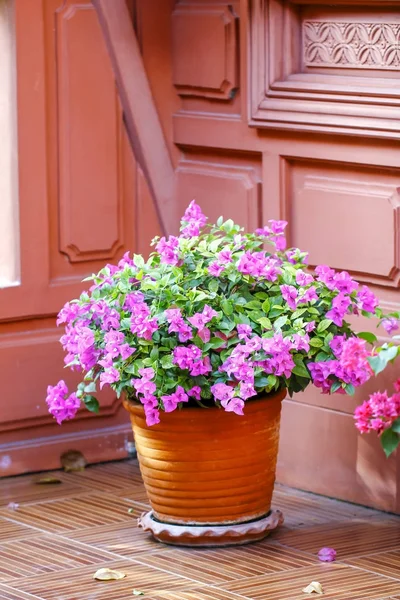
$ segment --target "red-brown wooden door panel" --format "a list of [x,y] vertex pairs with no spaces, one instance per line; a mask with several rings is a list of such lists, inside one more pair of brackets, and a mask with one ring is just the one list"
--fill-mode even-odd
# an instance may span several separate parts
[[17,81],[18,85],[18,148],[21,278],[20,285],[0,289],[0,475],[59,466],[59,454],[70,447],[81,449],[89,459],[94,461],[126,456],[125,442],[130,435],[128,419],[112,392],[100,394],[101,412],[99,418],[83,410],[75,420],[59,427],[47,413],[45,403],[46,387],[63,377],[72,388],[80,377],[63,370],[63,352],[58,340],[63,332],[55,327],[55,315],[66,301],[80,294],[85,285],[80,280],[109,262],[117,262],[124,252],[148,244],[146,230],[138,232],[138,214],[145,215],[152,232],[157,231],[158,224],[147,188],[128,143],[111,67],[96,14],[90,2],[66,0],[17,0],[16,7]]

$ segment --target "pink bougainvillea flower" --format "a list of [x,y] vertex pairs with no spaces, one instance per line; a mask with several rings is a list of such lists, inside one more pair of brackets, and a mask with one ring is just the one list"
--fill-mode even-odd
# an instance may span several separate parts
[[223,272],[225,268],[223,265],[219,265],[218,262],[215,261],[209,264],[208,271],[209,274],[214,276],[217,277]]
[[382,323],[383,328],[390,334],[399,329],[398,321],[397,319],[392,317],[388,317],[388,318],[383,319],[381,325]]
[[337,552],[333,548],[325,547],[323,549],[322,547],[318,553],[318,557],[320,561],[325,562],[331,562],[335,560],[336,558]]

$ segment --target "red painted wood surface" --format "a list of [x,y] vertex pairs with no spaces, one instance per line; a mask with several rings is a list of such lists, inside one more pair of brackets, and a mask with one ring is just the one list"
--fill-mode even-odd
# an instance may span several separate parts
[[[400,152],[398,140],[399,81],[397,55],[389,43],[398,27],[399,0],[336,0],[333,4],[310,0],[148,0],[136,3],[135,22],[144,67],[163,134],[175,171],[178,214],[194,196],[211,218],[224,214],[251,228],[272,218],[286,218],[290,221],[289,242],[310,250],[311,264],[328,262],[372,286],[386,308],[399,308],[399,224]],[[143,252],[158,228],[151,193],[129,150],[123,131],[118,101],[112,102],[113,78],[104,42],[90,2],[19,0],[17,19],[19,102],[21,236],[23,286],[0,291],[1,351],[8,361],[2,385],[2,409],[8,420],[1,418],[4,443],[21,442],[20,451],[23,456],[26,440],[36,449],[38,436],[57,441],[56,432],[71,432],[72,437],[90,432],[85,443],[93,458],[105,455],[95,446],[102,443],[102,427],[126,427],[126,418],[111,398],[104,398],[103,416],[95,420],[89,415],[59,431],[36,406],[42,403],[45,385],[61,373],[61,356],[53,318],[62,303],[81,289],[80,276],[102,264],[106,252],[112,261],[127,247]],[[400,455],[385,459],[375,438],[357,435],[351,413],[369,392],[390,383],[399,373],[398,365],[353,398],[324,397],[312,390],[284,403],[278,479],[292,486],[400,512]],[[81,201],[83,214],[92,214],[99,230],[85,234],[77,215]],[[99,248],[99,235],[106,210],[113,211],[112,224]],[[338,42],[324,47],[324,34],[328,29]],[[312,36],[321,41],[322,58],[313,51]],[[379,54],[371,54],[374,34],[379,38]],[[152,165],[150,152],[144,172]],[[83,139],[77,148],[74,134]],[[338,60],[341,42],[345,51]],[[119,142],[108,144],[113,135]],[[362,327],[374,329],[373,322]]]
[[[63,331],[55,326],[55,315],[66,301],[75,297],[89,284],[81,284],[83,277],[100,269],[107,262],[116,262],[126,250],[145,250],[158,228],[158,223],[145,180],[134,158],[124,129],[122,113],[109,58],[95,11],[90,2],[66,0],[19,0],[16,4],[16,32],[17,54],[19,190],[21,243],[21,285],[0,290],[0,475],[57,467],[62,451],[78,447],[91,462],[126,456],[125,442],[131,437],[125,412],[112,393],[101,394],[101,415],[96,418],[85,410],[72,422],[67,422],[60,428],[47,413],[45,399],[47,386],[63,378],[73,387],[78,377],[63,369],[63,352],[58,340]],[[144,214],[148,227],[140,228],[139,223]]]

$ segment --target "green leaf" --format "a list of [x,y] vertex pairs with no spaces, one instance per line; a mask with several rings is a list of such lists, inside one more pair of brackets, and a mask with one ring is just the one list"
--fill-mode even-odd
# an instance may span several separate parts
[[234,226],[234,223],[232,219],[229,219],[223,223],[222,227],[226,233],[230,233],[232,230]]
[[232,303],[228,300],[224,299],[221,303],[221,307],[224,313],[228,316],[232,314],[233,314],[234,311]]
[[267,329],[271,329],[272,327],[271,321],[267,318],[265,317],[259,318],[257,322],[264,328]]
[[369,357],[367,359],[375,375],[379,374],[381,372],[385,369],[386,365],[385,361],[381,359],[380,355]]
[[158,359],[159,353],[159,348],[158,346],[154,346],[151,351],[150,353],[150,357],[153,361]]
[[274,305],[270,311],[269,312],[269,318],[274,318],[278,316],[283,312],[285,311],[285,307],[277,305]]
[[288,321],[288,317],[285,315],[283,315],[276,320],[274,324],[274,329],[279,329],[283,327],[287,322]]
[[268,294],[265,292],[258,292],[254,294],[255,297],[261,300],[269,299],[268,298]]
[[263,311],[264,311],[267,315],[270,309],[270,302],[268,298],[267,299],[266,298],[262,304],[262,307],[261,307]]
[[317,332],[320,333],[324,331],[332,324],[332,320],[328,319],[323,319],[319,324],[317,328]]
[[355,387],[351,384],[346,384],[344,389],[348,395],[353,396],[355,392]]
[[292,319],[296,319],[303,315],[306,311],[307,313],[307,308],[300,308],[293,312],[292,316],[291,317]]
[[91,382],[83,387],[85,392],[90,394],[92,392],[96,392],[96,384],[95,382]]
[[133,260],[136,267],[140,269],[144,267],[145,263],[143,256],[141,255],[134,254],[133,256]]
[[357,338],[358,337],[367,341],[368,343],[373,344],[378,341],[378,339],[376,335],[370,332],[361,332],[357,334]]
[[204,351],[206,351],[212,348],[214,349],[219,348],[225,344],[226,344],[226,340],[224,340],[218,337],[212,337],[209,342],[204,345]]
[[160,363],[162,368],[165,369],[169,369],[173,367],[173,358],[172,354],[168,354],[170,355],[164,355],[161,359]]
[[218,291],[219,286],[219,282],[217,279],[213,279],[209,282],[208,286],[208,290],[209,288],[210,292],[215,293]]
[[253,301],[248,302],[245,304],[245,308],[253,310],[259,310],[262,308],[262,304],[261,302],[256,300],[251,300]]
[[293,357],[296,366],[294,367],[292,371],[294,374],[304,378],[310,379],[311,377],[304,363],[303,356],[299,354],[298,354]]
[[261,375],[260,376],[256,376],[254,380],[255,386],[261,388],[265,387],[269,385],[269,377]]
[[331,388],[331,393],[335,393],[338,389],[342,388],[342,383],[338,381],[337,381],[335,382],[334,382]]
[[324,352],[320,351],[315,357],[315,361],[317,362],[321,362],[325,361],[330,358],[328,354]]
[[310,339],[310,346],[318,348],[321,348],[324,344],[323,340],[319,338],[314,338]]
[[259,319],[266,317],[262,311],[252,311],[248,313],[248,317],[253,321],[255,322],[259,322]]
[[380,437],[381,444],[385,453],[386,457],[389,457],[396,449],[400,441],[399,435],[391,428],[384,431]]
[[400,434],[400,417],[394,421],[391,427],[394,432],[398,434]]
[[376,375],[383,371],[386,367],[388,362],[392,361],[397,355],[400,347],[394,346],[390,346],[390,347],[382,349],[376,356],[368,357],[368,361],[373,371]]
[[88,410],[95,413],[99,413],[99,405],[98,401],[94,396],[90,395],[83,396],[83,400],[85,405]]

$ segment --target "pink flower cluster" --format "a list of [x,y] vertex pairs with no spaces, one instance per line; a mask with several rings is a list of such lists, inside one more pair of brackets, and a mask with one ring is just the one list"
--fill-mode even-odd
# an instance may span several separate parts
[[237,267],[238,271],[245,275],[249,275],[256,278],[263,278],[269,281],[273,282],[277,280],[282,271],[280,270],[281,261],[273,256],[269,256],[264,252],[254,252],[246,251],[241,257],[238,262]]
[[199,235],[201,228],[205,225],[207,221],[207,217],[203,213],[199,205],[193,200],[189,205],[184,214],[181,221],[183,227],[181,227],[181,237],[186,238],[195,237]]
[[213,318],[218,316],[218,312],[213,309],[209,306],[205,305],[202,312],[195,313],[192,317],[188,317],[188,321],[190,322],[193,327],[197,329],[197,333],[203,342],[207,343],[210,339],[210,330],[206,326]]
[[172,332],[178,333],[178,337],[180,342],[185,342],[193,338],[193,333],[191,328],[184,320],[182,316],[180,308],[172,309],[174,308],[165,310],[165,314],[169,324],[168,333],[174,333]]
[[380,434],[386,429],[390,427],[396,419],[400,418],[400,379],[394,383],[395,393],[389,397],[386,391],[382,393],[378,392],[371,394],[368,400],[356,408],[354,416],[356,422],[356,426],[361,433],[366,433],[374,431]]
[[[324,394],[330,393],[333,384],[338,381],[358,387],[364,383],[371,377],[373,373],[367,359],[371,354],[367,349],[365,340],[354,337],[347,339],[342,336],[335,336],[330,344],[332,350],[337,358],[332,360],[309,363],[308,368],[311,374],[314,385],[322,390]],[[345,393],[344,389],[338,388],[337,393]]]
[[225,249],[220,251],[217,256],[217,260],[209,264],[208,269],[208,274],[218,277],[223,272],[228,264],[233,262],[232,251],[229,249]]
[[183,370],[189,370],[191,376],[207,375],[212,369],[209,356],[202,358],[202,352],[198,346],[192,344],[188,346],[177,346],[173,351],[173,363]]
[[168,264],[174,266],[179,263],[179,238],[174,236],[170,236],[167,240],[164,236],[160,239],[156,246],[156,250],[159,252],[160,256],[161,263]]
[[158,399],[154,394],[156,390],[156,384],[152,381],[155,375],[153,368],[141,368],[139,371],[140,378],[132,379],[132,386],[135,388],[137,397],[143,405],[146,418],[146,422],[149,427],[160,422],[158,406]]
[[239,415],[243,415],[244,401],[240,398],[235,396],[235,388],[231,386],[227,385],[223,383],[218,383],[211,386],[211,391],[215,399],[216,399],[220,402],[222,407],[228,412],[234,412]]
[[47,393],[46,402],[48,406],[49,413],[53,415],[59,425],[64,421],[74,418],[80,406],[80,401],[75,393],[68,395],[68,390],[67,386],[63,380],[60,380],[56,386],[48,386]]
[[269,220],[269,225],[262,228],[256,230],[256,234],[267,238],[269,242],[273,243],[278,251],[284,251],[286,247],[286,239],[284,235],[284,231],[287,225],[288,225],[287,221],[281,220]]
[[139,338],[143,338],[147,340],[151,340],[153,334],[158,328],[157,320],[150,317],[150,309],[144,301],[144,295],[140,292],[135,292],[126,297],[124,308],[131,312],[131,323],[130,328],[132,333],[137,335]]

